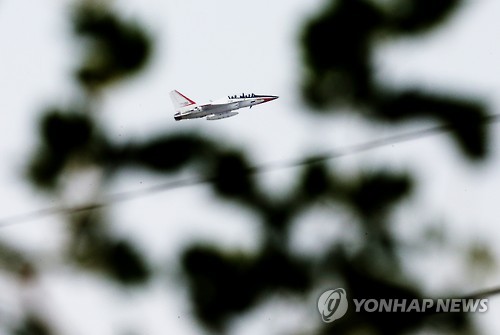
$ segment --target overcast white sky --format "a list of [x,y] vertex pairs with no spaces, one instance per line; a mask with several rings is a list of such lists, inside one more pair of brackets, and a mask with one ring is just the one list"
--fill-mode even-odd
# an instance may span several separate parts
[[[319,0],[257,1],[253,2],[176,0],[114,1],[122,13],[147,24],[157,44],[151,64],[141,76],[111,89],[103,99],[102,114],[109,136],[115,140],[147,137],[160,132],[192,130],[217,136],[230,144],[246,148],[258,163],[298,157],[312,149],[319,151],[348,145],[428,126],[428,122],[411,123],[397,128],[372,124],[354,115],[309,117],[298,93],[301,70],[298,37],[303,24],[324,2]],[[44,105],[69,105],[77,92],[69,74],[78,57],[78,46],[69,31],[68,12],[70,0],[5,0],[0,2],[0,73],[2,129],[0,133],[0,198],[2,202],[0,219],[51,205],[56,201],[36,192],[24,181],[21,171],[36,144],[36,119]],[[467,247],[461,243],[473,237],[497,246],[500,148],[499,125],[490,127],[493,137],[492,156],[486,164],[476,165],[465,161],[450,138],[443,136],[397,145],[342,159],[335,163],[344,171],[358,171],[370,166],[385,166],[414,172],[418,182],[417,192],[396,216],[397,228],[403,238],[423,233],[422,223],[453,222],[451,237],[457,249]],[[458,94],[466,93],[486,100],[492,113],[500,112],[500,22],[500,2],[495,0],[471,1],[438,32],[413,39],[388,42],[377,51],[376,60],[380,80],[392,86],[419,85]],[[139,242],[154,263],[174,262],[181,247],[194,240],[202,239],[221,243],[229,248],[254,249],[258,243],[258,220],[250,214],[242,217],[242,210],[220,203],[207,188],[202,186],[157,195],[114,206],[109,212],[116,231]],[[116,334],[116,325],[122,323],[148,334],[164,334],[166,328],[178,333],[199,334],[199,330],[190,323],[189,305],[173,278],[170,283],[155,282],[143,291],[125,294],[94,279],[83,277],[72,268],[53,266],[40,283],[54,302],[48,309],[55,317],[65,319],[61,331],[73,334]],[[280,95],[277,101],[241,112],[239,116],[218,122],[196,121],[175,123],[168,93],[176,88],[195,100],[206,100],[243,92]],[[415,275],[425,283],[430,293],[449,287],[472,290],[500,284],[500,275],[496,270],[476,280],[456,278],[456,271],[461,265],[452,256],[435,263],[441,252],[429,252],[429,261],[422,261],[421,255],[407,255],[422,269]],[[59,218],[55,217],[0,229],[0,239],[38,253],[41,261],[55,255],[63,237]],[[250,321],[234,324],[236,334],[252,334],[294,328],[278,316],[266,324],[266,316],[280,308],[282,316],[293,312],[299,325],[315,317],[315,302],[311,302],[310,310],[296,310],[288,304],[274,302],[251,314]],[[295,242],[305,253],[318,249],[318,243],[339,232],[323,224],[320,216],[314,216],[300,224]],[[123,175],[113,186],[114,190],[131,190],[157,183],[159,177],[136,172]],[[265,175],[262,180],[270,189],[281,190],[293,179],[294,170]],[[15,293],[0,296],[0,306],[11,306],[0,319],[19,312]],[[493,311],[478,318],[490,334],[496,334],[492,321],[497,313]],[[16,285],[8,279],[0,277],[0,291],[6,291]],[[92,322],[82,323],[78,320],[81,312],[92,317]],[[112,309],[125,305],[118,313],[108,313]],[[436,264],[445,269],[436,274]],[[489,309],[500,307],[492,302]]]

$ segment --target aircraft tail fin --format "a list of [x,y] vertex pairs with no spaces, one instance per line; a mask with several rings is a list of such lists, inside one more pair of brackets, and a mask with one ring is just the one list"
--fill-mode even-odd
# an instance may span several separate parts
[[170,92],[170,96],[173,103],[176,109],[179,109],[183,107],[191,105],[196,104],[195,102],[176,90],[174,90]]

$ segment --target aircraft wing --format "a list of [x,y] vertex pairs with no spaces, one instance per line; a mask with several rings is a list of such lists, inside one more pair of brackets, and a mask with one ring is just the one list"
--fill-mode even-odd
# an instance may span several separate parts
[[236,108],[238,108],[238,104],[236,103],[222,102],[218,102],[216,101],[209,104],[205,104],[198,107],[201,107],[203,111],[208,111],[216,109],[218,109],[226,107],[229,109]]

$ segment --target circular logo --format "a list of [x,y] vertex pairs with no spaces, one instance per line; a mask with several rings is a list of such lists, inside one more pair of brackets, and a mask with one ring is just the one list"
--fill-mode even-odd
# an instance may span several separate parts
[[347,311],[348,305],[347,297],[345,290],[341,288],[326,291],[318,298],[318,309],[322,318],[323,322],[330,323],[344,316]]

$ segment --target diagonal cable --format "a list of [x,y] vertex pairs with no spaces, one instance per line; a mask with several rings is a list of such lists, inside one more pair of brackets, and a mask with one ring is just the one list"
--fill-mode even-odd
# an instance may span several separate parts
[[[13,225],[59,214],[70,214],[98,209],[109,206],[113,204],[131,200],[160,192],[164,192],[181,188],[215,182],[219,177],[215,176],[197,176],[158,184],[141,189],[112,194],[101,200],[83,205],[70,207],[60,205],[45,208],[6,218],[0,220],[0,227]],[[245,172],[250,175],[288,168],[293,168],[320,163],[325,161],[342,158],[346,156],[353,155],[395,144],[413,141],[432,136],[443,134],[453,130],[452,125],[440,125],[424,129],[403,133],[353,145],[346,146],[326,151],[312,158],[305,158],[283,161],[271,162],[250,167]],[[500,114],[495,114],[487,116],[483,120],[484,123],[495,123],[500,121]]]

